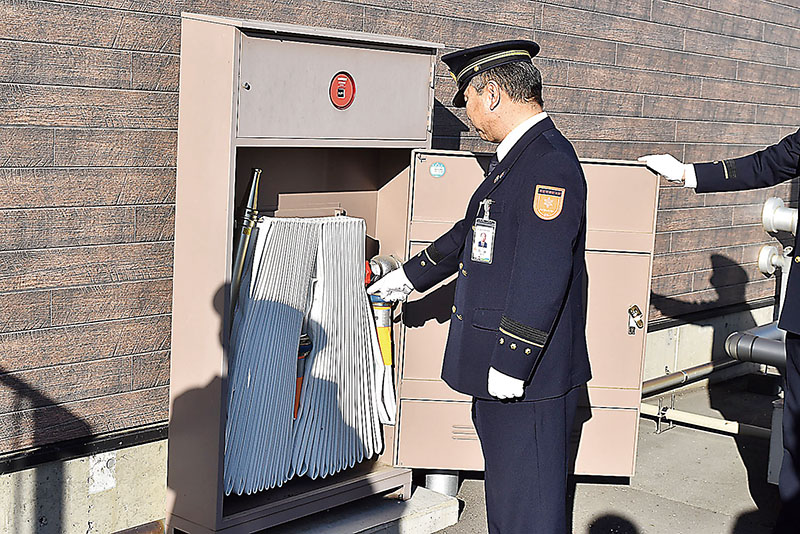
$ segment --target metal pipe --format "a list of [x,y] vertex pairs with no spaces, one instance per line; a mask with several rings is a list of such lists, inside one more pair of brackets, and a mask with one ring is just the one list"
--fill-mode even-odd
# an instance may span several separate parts
[[765,245],[760,249],[758,259],[758,266],[760,271],[766,276],[773,275],[777,269],[781,269],[781,280],[780,291],[778,301],[778,309],[781,310],[785,299],[785,292],[787,285],[789,273],[791,269],[793,258],[793,247],[788,246],[783,249],[782,255],[776,246],[772,245]]
[[741,363],[731,358],[730,360],[714,361],[645,381],[642,388],[642,396],[647,396],[663,392],[674,387],[692,382],[707,377],[712,373]]
[[773,321],[773,322],[746,330],[741,333],[751,334],[758,337],[766,339],[783,341],[785,339],[786,331],[779,328],[778,325],[778,321]]
[[742,362],[753,362],[771,365],[781,368],[785,368],[785,350],[783,343],[786,332],[778,327],[777,321],[752,328],[742,332],[733,332],[726,341],[726,352],[734,359],[719,361],[715,361],[672,373],[643,382],[642,395],[648,396],[707,377],[714,372],[728,368]]
[[733,435],[744,435],[769,439],[771,433],[770,429],[760,427],[712,417],[695,414],[678,410],[671,408],[663,408],[659,411],[659,407],[641,402],[640,408],[643,415],[667,420]]
[[[765,364],[786,369],[785,331],[779,329],[776,322],[740,332],[735,332],[729,335],[725,343],[725,350],[735,360]],[[781,256],[776,246],[764,246],[759,253],[759,269],[767,276],[773,274],[777,267],[781,269],[781,285],[778,306],[779,314],[783,306],[788,277],[792,262],[792,248],[787,246]],[[765,202],[762,211],[762,225],[767,232],[774,232],[779,230],[795,232],[797,223],[797,210],[784,207],[784,201],[774,196]]]
[[251,233],[255,226],[258,218],[257,204],[257,200],[260,178],[263,170],[255,168],[253,172],[248,198],[245,205],[240,222],[240,233],[238,237],[237,244],[232,271],[231,286],[231,304],[230,308],[231,312],[231,323],[236,306],[243,270],[246,255]]
[[786,354],[785,345],[782,340],[770,339],[758,336],[745,332],[735,332],[727,338],[725,345],[725,350],[732,357],[740,361],[746,361],[769,365],[784,369],[786,365]]

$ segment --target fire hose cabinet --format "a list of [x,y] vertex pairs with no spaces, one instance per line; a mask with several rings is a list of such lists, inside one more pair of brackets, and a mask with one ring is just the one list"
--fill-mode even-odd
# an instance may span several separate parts
[[[577,449],[575,474],[630,477],[634,474],[638,424],[658,192],[657,182],[644,166],[636,162],[582,160],[587,183],[587,341],[593,377],[588,386],[588,397],[578,411],[573,443]],[[455,276],[422,294],[412,293],[404,307],[403,320],[404,325],[400,347],[399,413],[395,465],[438,470],[483,470],[483,455],[470,416],[471,398],[453,391],[439,378],[455,286]],[[483,179],[483,168],[474,154],[437,151],[416,151],[412,164],[407,253],[414,256],[459,220],[472,192]]]
[[262,170],[256,208],[262,217],[318,218],[346,214],[348,220],[364,220],[366,259],[379,252],[402,259],[407,251],[409,164],[414,149],[430,149],[434,66],[440,45],[386,36],[187,14],[182,15],[175,247],[174,255],[167,517],[170,534],[251,533],[373,494],[393,493],[410,498],[411,469],[393,466],[396,424],[382,425],[384,449],[378,455],[329,476],[296,476],[272,489],[240,493],[225,485],[226,428],[229,385],[232,263],[235,247],[235,222],[247,200],[255,169]]

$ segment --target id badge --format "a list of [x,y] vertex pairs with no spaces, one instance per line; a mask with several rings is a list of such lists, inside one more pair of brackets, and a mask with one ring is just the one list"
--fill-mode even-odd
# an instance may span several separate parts
[[494,242],[496,227],[496,221],[489,219],[476,219],[474,225],[473,240],[471,256],[472,261],[489,264],[492,264]]

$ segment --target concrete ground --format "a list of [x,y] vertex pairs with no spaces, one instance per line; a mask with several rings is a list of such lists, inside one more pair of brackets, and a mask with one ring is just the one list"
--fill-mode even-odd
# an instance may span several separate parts
[[445,526],[454,524],[457,520],[459,507],[456,499],[435,492],[422,487],[414,487],[410,500],[402,501],[390,497],[374,496],[269,529],[263,534],[367,534],[428,534],[442,530]]
[[[574,534],[769,534],[778,510],[777,487],[766,483],[769,442],[764,438],[734,437],[679,426],[657,435],[655,421],[641,418],[636,474],[628,483],[587,478],[576,481],[572,521]],[[768,392],[769,378],[760,376],[748,376],[724,383],[678,392],[675,409],[769,427],[774,396]],[[487,533],[482,479],[478,476],[466,476],[457,495],[463,506],[457,525],[442,530],[440,534],[482,534]],[[644,401],[657,405],[657,398]]]

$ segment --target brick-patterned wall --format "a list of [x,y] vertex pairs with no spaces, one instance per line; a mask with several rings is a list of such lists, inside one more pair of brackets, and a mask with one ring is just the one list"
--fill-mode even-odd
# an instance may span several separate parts
[[[659,0],[552,0],[545,3],[525,0],[342,0],[63,0],[0,0],[0,295],[0,453],[41,444],[161,421],[166,419],[180,20],[180,10],[406,36],[445,43],[448,50],[499,39],[533,38],[543,46],[538,64],[545,75],[545,106],[584,157],[627,158],[664,150],[691,161],[746,154],[793,131],[799,123],[800,5],[790,0],[683,0],[677,3]],[[763,192],[700,196],[666,185],[662,188],[653,290],[664,296],[652,317],[681,315],[695,309],[770,296],[775,286],[753,270],[758,244],[769,240],[756,225]],[[463,111],[451,108],[452,81],[440,67],[436,85],[435,146],[490,150],[470,132]],[[776,191],[785,198],[797,195],[789,184]]]

